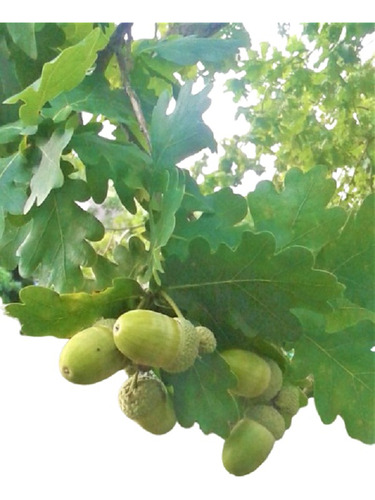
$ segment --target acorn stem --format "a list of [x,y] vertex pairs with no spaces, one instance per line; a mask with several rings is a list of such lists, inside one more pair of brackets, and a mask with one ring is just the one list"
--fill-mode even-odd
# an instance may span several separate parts
[[137,388],[138,379],[139,371],[138,369],[134,374],[132,379],[131,382],[131,389],[132,391]]
[[184,317],[177,305],[173,300],[166,292],[162,290],[161,293],[161,294],[163,297],[173,310],[178,318],[180,319],[184,319]]
[[143,297],[136,308],[137,309],[143,309],[146,303],[147,298],[145,297]]

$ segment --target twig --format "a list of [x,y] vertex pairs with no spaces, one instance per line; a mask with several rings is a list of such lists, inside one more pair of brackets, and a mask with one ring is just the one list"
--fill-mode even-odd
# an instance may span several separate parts
[[[132,39],[131,30],[133,23],[120,23],[116,28],[111,37],[106,47],[101,51],[99,53],[96,66],[96,71],[103,73],[105,70],[112,56],[115,55],[120,69],[121,78],[124,89],[129,99],[141,131],[146,140],[147,145],[150,151],[151,149],[151,143],[145,118],[144,117],[139,100],[136,94],[129,83],[128,77],[129,69],[127,60],[130,60],[130,51]],[[125,46],[125,57],[121,52]]]
[[161,294],[163,297],[173,310],[178,318],[183,319],[184,319],[184,317],[177,305],[173,300],[166,292],[162,290],[161,293]]
[[99,52],[96,65],[96,71],[103,73],[106,69],[112,56],[115,54],[118,49],[118,47],[122,47],[124,43],[124,38],[130,31],[133,23],[120,23],[115,30],[111,36],[109,41],[105,48]]

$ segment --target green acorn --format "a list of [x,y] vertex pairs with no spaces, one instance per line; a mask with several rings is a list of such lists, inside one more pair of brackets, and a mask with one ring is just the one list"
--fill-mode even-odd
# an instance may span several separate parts
[[121,315],[116,321],[113,329],[114,341],[118,349],[135,364],[148,367],[161,368],[168,372],[183,372],[193,365],[198,355],[199,345],[199,338],[194,327],[189,321],[179,318],[172,318],[160,313],[148,310],[132,310]]
[[[60,355],[59,366],[61,374],[69,381],[78,384],[92,384],[100,381],[112,375],[118,371],[125,368],[130,362],[116,347],[113,338],[112,330],[107,322],[100,321],[93,326],[77,333],[65,344]],[[114,324],[114,319],[110,325]]]
[[275,439],[271,432],[254,420],[247,418],[243,418],[234,426],[224,444],[222,452],[222,461],[224,466],[228,472],[237,476],[242,476],[250,473],[257,469],[266,459],[271,451],[275,442]]
[[270,381],[268,385],[266,390],[264,391],[260,397],[261,401],[267,402],[274,398],[278,394],[281,389],[283,382],[283,375],[282,371],[279,366],[274,360],[270,359],[266,359],[271,371]]
[[151,433],[158,435],[164,434],[170,431],[176,423],[176,417],[173,405],[170,397],[162,381],[150,372],[141,374],[137,374],[128,379],[122,386],[119,393],[119,401],[120,407],[126,416],[135,421],[143,428]]
[[271,369],[268,363],[262,358],[256,354],[250,351],[239,349],[229,349],[220,353],[221,355],[228,364],[231,370],[237,378],[237,385],[230,390],[234,394],[249,398],[255,398],[261,395],[268,387],[271,379]]

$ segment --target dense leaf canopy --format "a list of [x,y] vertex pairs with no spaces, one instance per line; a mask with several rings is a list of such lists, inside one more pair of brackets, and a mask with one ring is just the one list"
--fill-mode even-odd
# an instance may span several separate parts
[[[160,24],[153,39],[133,40],[130,24],[84,23],[0,24],[0,288],[6,301],[24,279],[18,302],[7,305],[7,313],[19,319],[23,335],[68,338],[102,318],[117,318],[121,313],[138,307],[152,309],[169,315],[182,314],[195,325],[206,325],[215,333],[218,351],[232,347],[250,348],[280,363],[285,380],[306,389],[308,397],[313,397],[322,422],[330,423],[339,415],[344,419],[349,435],[366,443],[375,442],[375,364],[373,348],[375,341],[375,264],[374,126],[373,61],[361,52],[375,27],[368,24],[310,24],[302,26],[299,34],[290,34],[288,26],[279,26],[284,49],[265,42],[253,47],[250,36],[241,24]],[[236,379],[217,352],[202,355],[190,369],[178,374],[158,373],[173,394],[178,422],[186,428],[197,422],[204,433],[212,432],[226,438],[242,407],[230,391]],[[210,105],[210,95],[217,73],[227,74],[227,88],[249,129],[242,136],[229,137],[219,146],[203,115]],[[246,171],[265,172],[265,157],[273,159],[275,177],[245,191]],[[207,173],[208,157],[218,150],[217,165]],[[18,278],[13,286],[10,271]]]

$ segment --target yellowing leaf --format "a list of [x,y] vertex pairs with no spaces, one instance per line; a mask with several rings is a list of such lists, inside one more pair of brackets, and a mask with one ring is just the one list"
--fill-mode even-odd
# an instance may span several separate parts
[[31,85],[17,94],[4,101],[8,104],[13,104],[20,100],[24,102],[20,109],[20,117],[25,124],[30,125],[37,124],[39,112],[46,102],[63,92],[71,89],[78,85],[85,76],[87,71],[91,68],[96,59],[98,51],[102,49],[106,45],[107,41],[100,28],[96,28],[79,43],[62,51],[60,55],[43,66],[41,77]]

